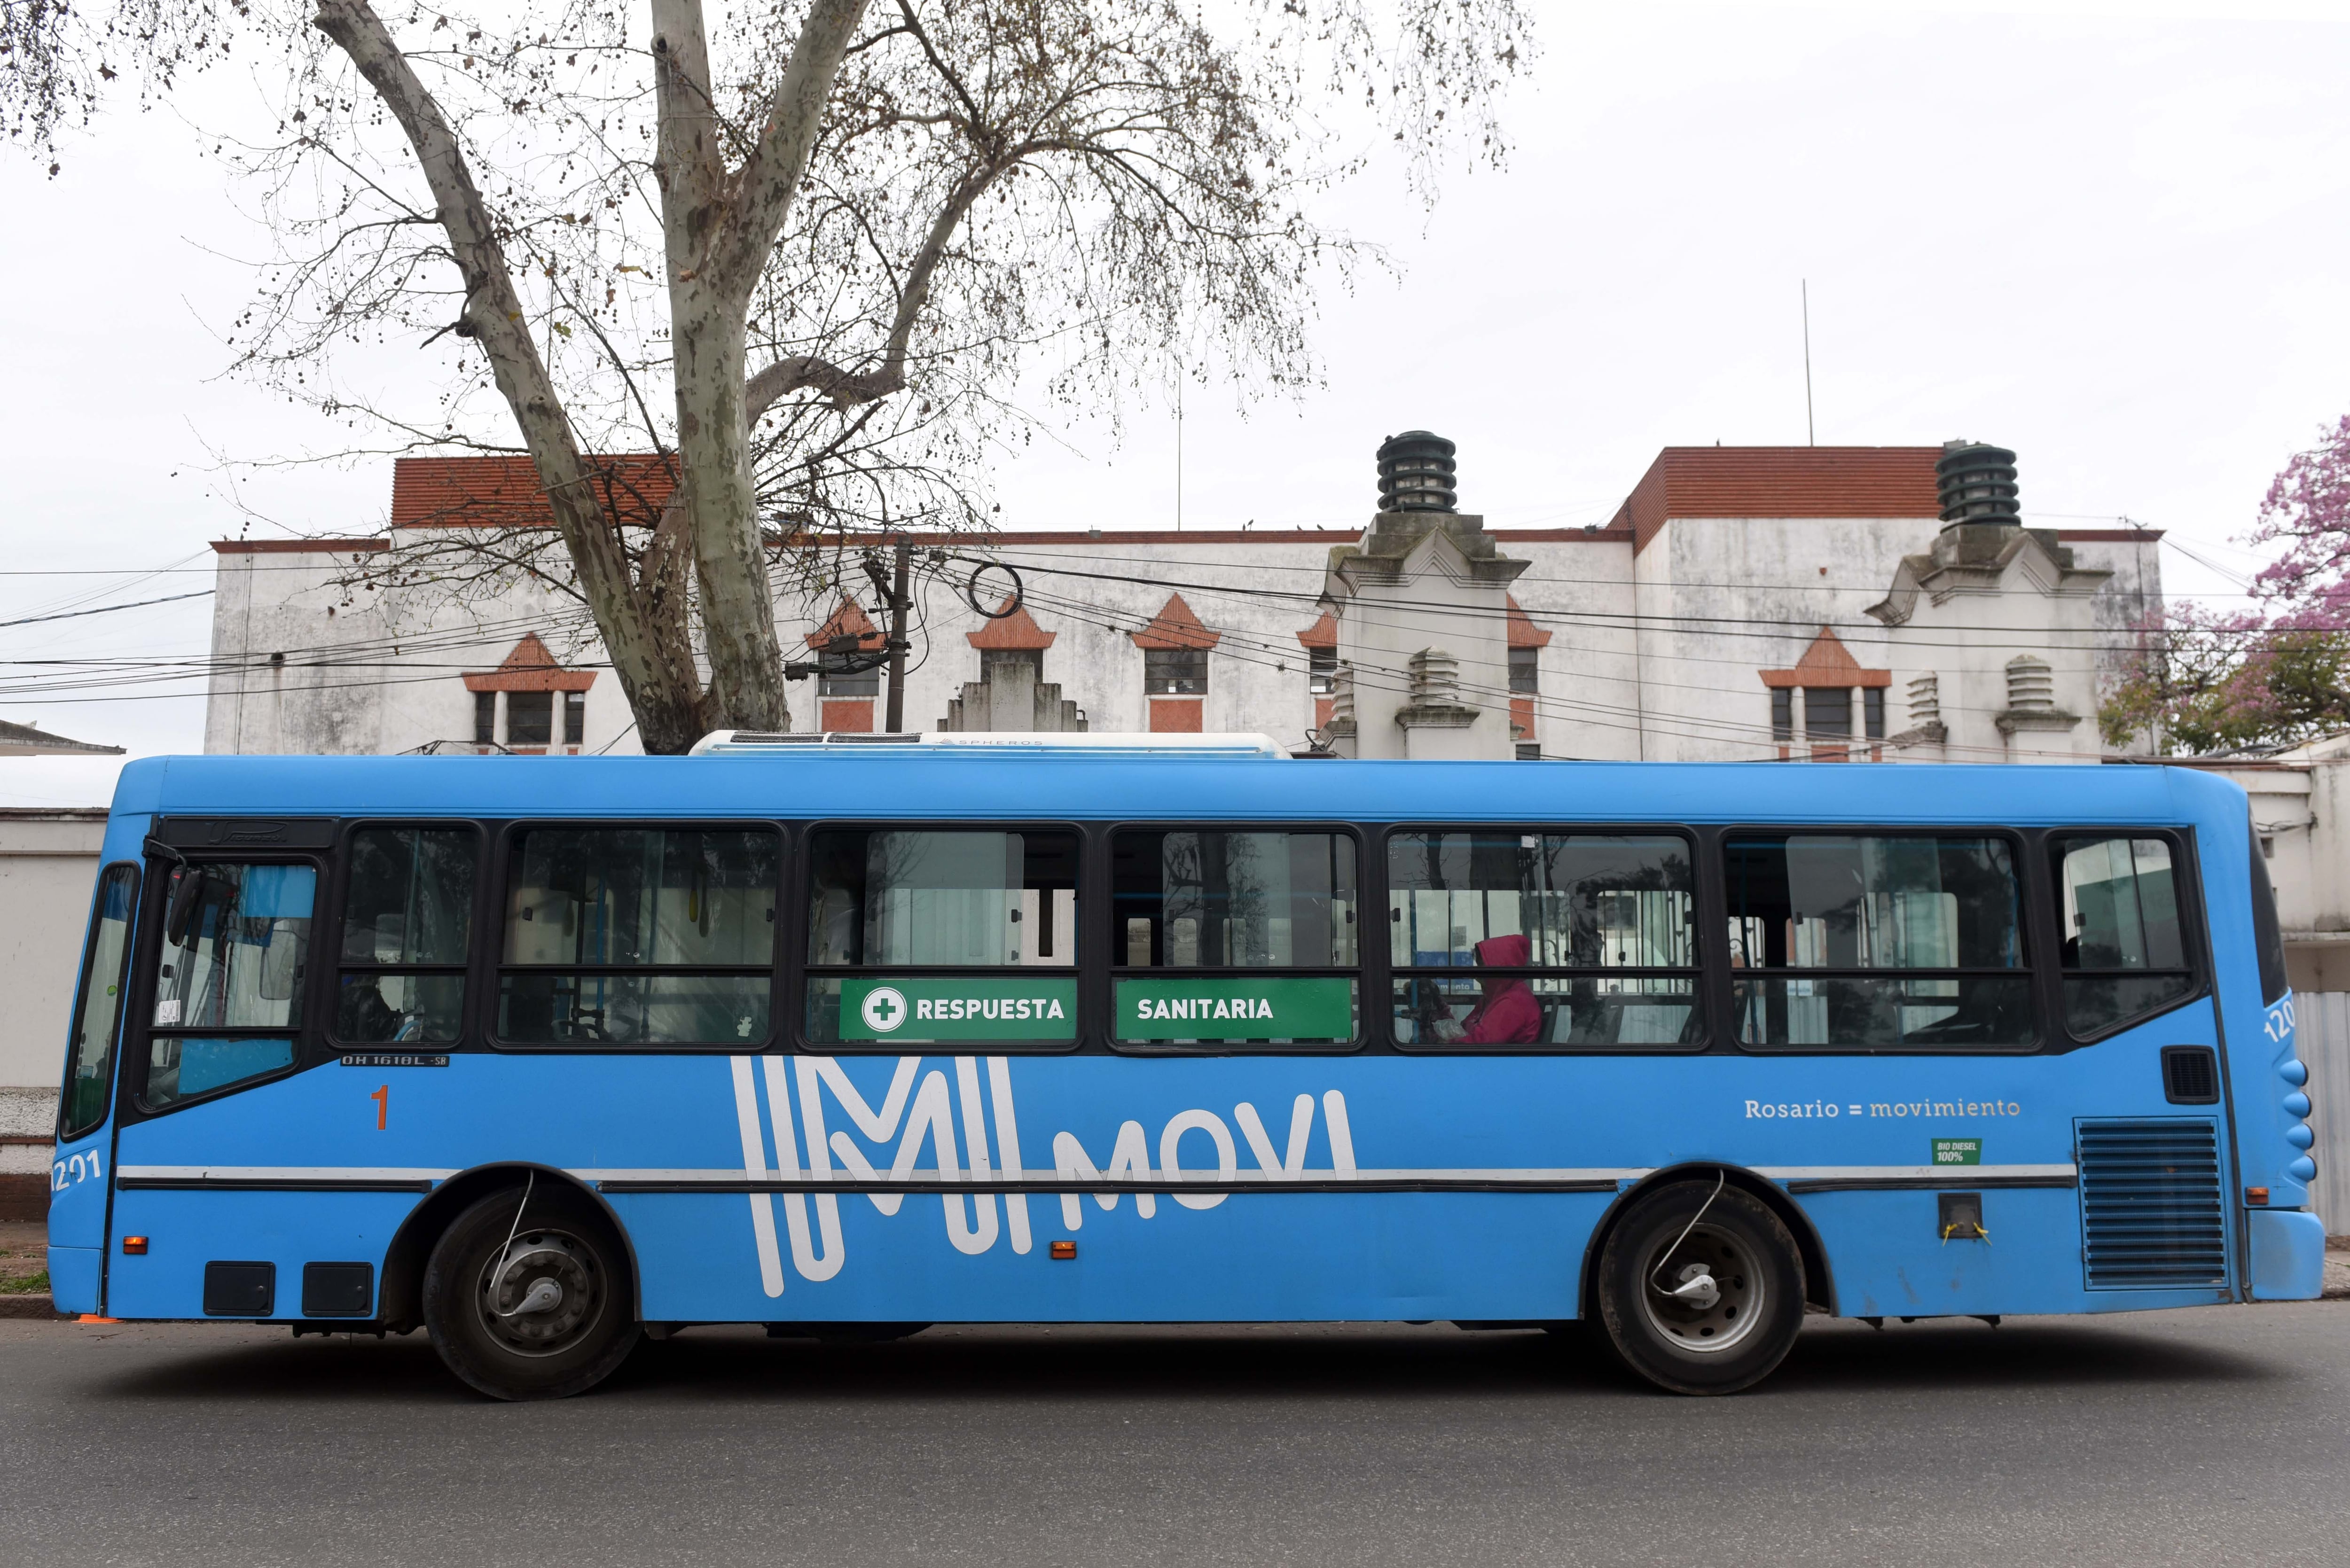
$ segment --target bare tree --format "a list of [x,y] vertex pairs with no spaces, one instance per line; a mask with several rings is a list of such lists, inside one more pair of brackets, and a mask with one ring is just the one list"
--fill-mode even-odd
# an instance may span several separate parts
[[[370,0],[233,0],[227,11],[179,13],[140,64],[150,91],[235,30],[290,63],[275,137],[215,142],[248,177],[279,251],[234,336],[244,369],[403,446],[514,451],[500,404],[554,514],[560,561],[527,539],[463,537],[464,584],[517,572],[554,584],[586,606],[651,752],[678,752],[708,728],[788,723],[770,577],[782,541],[844,528],[983,524],[992,445],[1023,434],[1022,386],[1090,410],[1210,360],[1254,388],[1295,391],[1315,375],[1305,331],[1327,268],[1342,277],[1359,247],[1313,222],[1311,199],[1361,164],[1372,136],[1394,138],[1421,196],[1448,145],[1498,158],[1495,102],[1528,43],[1517,0],[803,0],[739,13],[713,35],[699,0],[553,0],[478,18]],[[55,65],[78,13],[9,11],[10,36],[31,40],[0,77],[13,129],[40,146],[87,101],[94,84]],[[440,408],[394,408],[370,390],[377,344],[431,344],[450,358]],[[654,452],[664,483],[624,485],[601,452]],[[154,0],[120,0],[122,17],[164,15]]]

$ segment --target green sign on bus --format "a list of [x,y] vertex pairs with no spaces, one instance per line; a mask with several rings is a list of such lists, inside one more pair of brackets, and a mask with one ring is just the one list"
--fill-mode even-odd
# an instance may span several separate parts
[[1346,1041],[1355,1033],[1353,981],[1340,978],[1222,978],[1125,980],[1117,984],[1118,1038],[1131,1041]]
[[1072,978],[888,978],[850,979],[842,982],[838,1036],[845,1041],[1070,1041],[1076,1038],[1076,983]]

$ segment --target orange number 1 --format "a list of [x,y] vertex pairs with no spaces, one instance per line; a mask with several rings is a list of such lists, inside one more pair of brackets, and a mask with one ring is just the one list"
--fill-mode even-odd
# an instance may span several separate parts
[[378,1103],[378,1116],[377,1125],[379,1130],[385,1130],[388,1126],[388,1113],[389,1087],[387,1084],[367,1096]]

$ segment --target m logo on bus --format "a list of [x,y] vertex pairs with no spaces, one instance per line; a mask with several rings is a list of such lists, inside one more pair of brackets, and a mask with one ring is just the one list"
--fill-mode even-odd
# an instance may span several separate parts
[[[923,1056],[900,1056],[878,1106],[868,1101],[836,1057],[731,1057],[734,1112],[747,1179],[779,1183],[937,1184],[947,1238],[957,1252],[977,1257],[1006,1238],[1014,1254],[1033,1250],[1028,1194],[953,1189],[1008,1182],[1109,1183],[1111,1190],[1070,1189],[1057,1194],[1064,1228],[1081,1229],[1085,1199],[1111,1212],[1130,1191],[1138,1218],[1155,1219],[1159,1196],[1170,1196],[1180,1209],[1204,1210],[1221,1205],[1239,1179],[1242,1143],[1258,1167],[1250,1182],[1274,1182],[1354,1177],[1357,1168],[1345,1098],[1338,1090],[1294,1097],[1284,1147],[1278,1148],[1256,1106],[1244,1101],[1232,1107],[1232,1121],[1205,1107],[1179,1110],[1152,1136],[1139,1120],[1118,1126],[1098,1162],[1076,1132],[1056,1131],[1050,1170],[1025,1167],[1008,1058],[958,1056],[925,1072]],[[784,1254],[802,1279],[820,1282],[837,1276],[847,1261],[840,1203],[844,1193],[789,1191],[747,1194],[763,1291],[771,1299],[785,1292]],[[1331,1165],[1313,1171],[1305,1165],[1318,1108]],[[896,1217],[911,1192],[884,1189],[861,1193],[884,1217]],[[1133,1191],[1142,1182],[1201,1190]],[[775,1210],[779,1197],[785,1222],[779,1236]]]

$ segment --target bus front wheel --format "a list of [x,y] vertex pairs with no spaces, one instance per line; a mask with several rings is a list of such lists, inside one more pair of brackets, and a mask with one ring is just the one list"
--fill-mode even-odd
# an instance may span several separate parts
[[1598,1303],[1608,1340],[1629,1367],[1662,1388],[1688,1395],[1727,1395],[1752,1386],[1779,1366],[1802,1326],[1805,1309],[1804,1274],[1796,1243],[1778,1217],[1750,1193],[1711,1181],[1682,1181],[1661,1187],[1635,1200],[1609,1235],[1599,1262]]
[[629,1310],[625,1267],[617,1239],[603,1218],[578,1195],[559,1188],[525,1195],[511,1189],[483,1199],[461,1213],[433,1248],[423,1283],[423,1314],[432,1340],[445,1364],[464,1382],[493,1397],[511,1400],[564,1397],[594,1386],[621,1364],[640,1335]]

